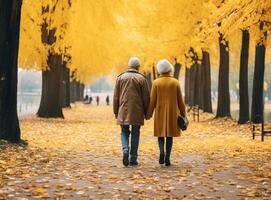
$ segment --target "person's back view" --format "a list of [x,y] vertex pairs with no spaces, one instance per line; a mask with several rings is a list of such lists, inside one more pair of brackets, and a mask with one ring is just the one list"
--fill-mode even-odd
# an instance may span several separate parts
[[[171,152],[173,141],[173,137],[179,137],[181,132],[178,126],[177,121],[179,115],[186,116],[186,112],[185,105],[183,99],[180,85],[178,80],[174,79],[170,74],[173,68],[170,62],[164,59],[158,62],[157,69],[159,73],[159,78],[154,81],[152,87],[151,98],[148,110],[147,118],[151,118],[155,110],[154,123],[154,136],[158,137],[158,141],[160,152],[159,163],[167,166],[171,166],[170,159]],[[165,139],[166,137],[166,154],[164,149]]]
[[101,97],[97,96],[96,99],[97,106],[99,106],[100,98]]
[[109,107],[110,103],[110,98],[108,94],[106,97],[106,103]]
[[[123,151],[123,163],[126,167],[129,163],[129,136],[131,132],[131,137],[130,165],[137,165],[137,153],[139,141],[140,129],[141,125],[144,125],[144,118],[145,118],[149,102],[149,88],[146,79],[143,75],[138,72],[140,66],[140,62],[138,58],[131,58],[128,63],[129,69],[117,77],[114,93],[113,105],[114,113],[118,123],[121,127],[121,135]],[[130,125],[132,126],[130,131]]]

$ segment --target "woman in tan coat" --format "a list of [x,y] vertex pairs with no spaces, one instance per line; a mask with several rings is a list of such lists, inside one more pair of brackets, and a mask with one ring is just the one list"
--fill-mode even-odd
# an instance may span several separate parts
[[[154,124],[154,136],[158,137],[158,141],[160,153],[159,163],[167,166],[171,165],[170,161],[170,157],[173,141],[173,137],[180,137],[180,130],[177,124],[177,119],[179,115],[186,116],[185,105],[183,99],[179,82],[169,74],[172,72],[173,68],[168,60],[161,60],[157,66],[158,73],[160,74],[159,78],[154,81],[152,87],[150,104],[149,104],[147,116],[148,119],[152,117],[154,111],[155,109]],[[165,137],[166,139],[166,154],[164,149]]]

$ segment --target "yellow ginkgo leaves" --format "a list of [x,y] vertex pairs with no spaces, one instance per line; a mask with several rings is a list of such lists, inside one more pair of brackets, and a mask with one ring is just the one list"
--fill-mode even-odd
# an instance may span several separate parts
[[[179,63],[187,66],[191,65],[190,58],[186,56],[191,46],[200,56],[203,49],[211,54],[211,61],[216,65],[218,58],[218,40],[220,31],[230,43],[229,50],[233,59],[232,65],[237,65],[240,56],[241,30],[248,29],[251,35],[251,55],[253,59],[254,47],[264,32],[270,33],[271,27],[271,3],[267,0],[230,0],[224,1],[208,0],[160,0],[155,2],[151,0],[143,0],[139,1],[125,0],[110,1],[106,0],[52,0],[44,1],[24,0],[22,14],[19,65],[24,68],[46,69],[46,61],[49,50],[68,55],[70,59],[68,65],[71,71],[76,71],[76,78],[86,83],[96,76],[102,74],[116,73],[126,68],[128,57],[133,56],[139,56],[142,60],[144,70],[151,70],[152,65],[162,58],[168,58],[173,62],[176,58]],[[57,41],[48,46],[41,42],[41,26],[46,20],[48,24],[48,30],[56,30],[55,36]],[[264,30],[259,30],[259,21],[265,21]],[[265,45],[270,46],[270,37],[268,37]],[[49,8],[43,13],[42,8]]]

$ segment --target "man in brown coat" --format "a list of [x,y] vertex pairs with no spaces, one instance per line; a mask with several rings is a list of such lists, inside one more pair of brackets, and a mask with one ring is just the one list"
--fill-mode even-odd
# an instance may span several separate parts
[[[118,123],[121,127],[121,138],[123,153],[123,162],[124,166],[133,165],[138,165],[137,158],[137,154],[139,142],[140,132],[140,127],[144,124],[144,120],[147,113],[150,95],[149,87],[145,76],[139,73],[140,61],[138,57],[132,57],[129,61],[128,66],[128,70],[117,77],[116,83],[114,91],[113,105],[114,113]],[[131,149],[129,146],[129,137],[131,133]],[[130,152],[130,162],[129,159],[129,150]]]

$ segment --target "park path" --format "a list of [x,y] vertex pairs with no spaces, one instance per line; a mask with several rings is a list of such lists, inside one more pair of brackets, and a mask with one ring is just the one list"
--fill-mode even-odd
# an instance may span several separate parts
[[152,121],[147,122],[142,129],[139,157],[140,166],[124,168],[121,162],[122,157],[119,134],[119,128],[113,119],[112,108],[104,106],[99,107],[77,104],[71,109],[65,110],[65,120],[57,119],[38,119],[34,115],[21,120],[22,137],[29,142],[29,146],[7,144],[0,140],[0,199],[29,199],[38,198],[61,199],[204,199],[271,199],[271,142],[269,138],[263,143],[258,140],[252,141],[248,125],[237,126],[235,122],[227,119],[213,120],[213,116],[205,114],[201,116],[201,122],[197,123],[191,122],[189,129],[181,137],[174,140],[172,159],[173,166],[167,168],[158,164],[158,149],[157,142],[152,133]]

